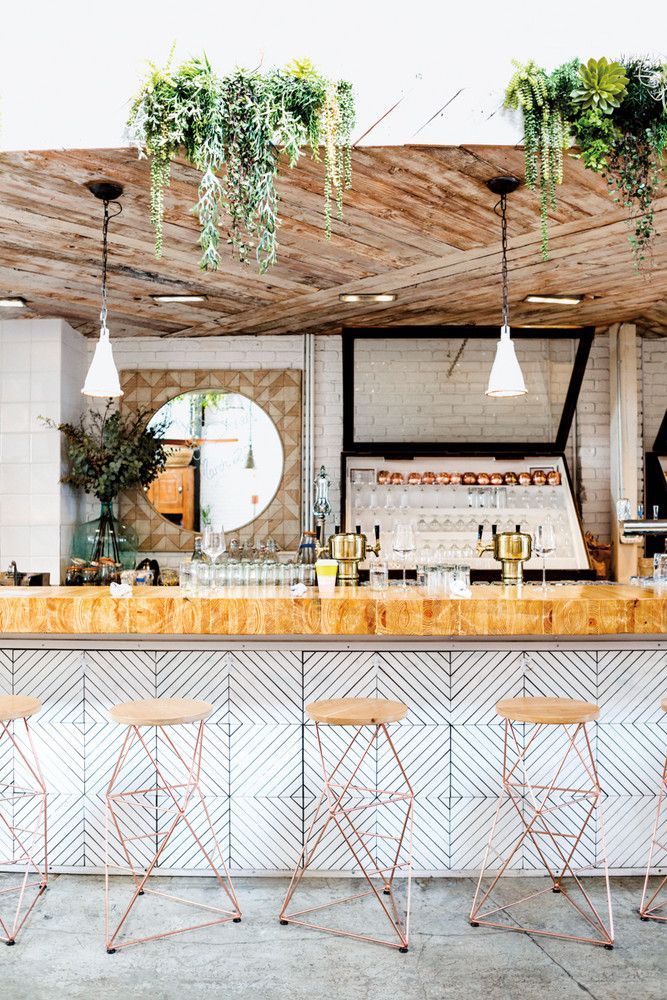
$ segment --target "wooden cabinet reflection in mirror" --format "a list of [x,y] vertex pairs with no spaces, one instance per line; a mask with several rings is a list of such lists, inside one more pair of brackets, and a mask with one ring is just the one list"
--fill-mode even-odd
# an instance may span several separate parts
[[147,489],[146,496],[157,512],[187,530],[194,530],[194,469],[191,465],[184,468],[166,468]]

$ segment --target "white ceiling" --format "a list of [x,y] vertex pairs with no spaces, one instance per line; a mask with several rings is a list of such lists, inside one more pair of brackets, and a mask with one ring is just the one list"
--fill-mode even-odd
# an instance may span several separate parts
[[216,70],[225,73],[235,66],[282,65],[295,56],[308,56],[329,75],[345,77],[355,84],[358,110],[357,139],[398,100],[401,105],[366,136],[364,143],[511,144],[521,140],[515,117],[500,112],[503,88],[511,72],[511,57],[536,58],[549,68],[572,57],[646,53],[667,28],[664,0],[643,0],[634,7],[626,1],[559,0],[555,3],[518,0],[511,4],[478,0],[472,4],[454,0],[335,0],[330,4],[317,0],[257,0],[236,5],[226,0],[159,0],[119,0],[107,6],[87,0],[26,0],[4,5],[2,17],[3,50],[0,62],[0,149],[118,147],[124,144],[123,128],[130,100],[142,76],[147,58],[162,63],[175,39],[179,58],[205,50]]

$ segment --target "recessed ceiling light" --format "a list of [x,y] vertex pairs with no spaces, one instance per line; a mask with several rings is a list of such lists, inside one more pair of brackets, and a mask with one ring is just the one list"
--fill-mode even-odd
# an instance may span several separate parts
[[164,295],[155,295],[151,296],[154,302],[162,304],[177,303],[189,303],[202,302],[207,299],[207,295],[191,294],[166,294]]
[[584,295],[560,295],[538,294],[532,294],[525,297],[524,301],[528,303],[542,304],[565,305],[575,306],[580,304],[583,299]]
[[394,302],[397,298],[396,293],[340,293],[338,301],[346,303],[366,302],[385,303]]
[[14,308],[25,308],[27,303],[25,299],[21,297],[13,297],[9,298],[0,298],[0,308],[5,308],[9,309]]

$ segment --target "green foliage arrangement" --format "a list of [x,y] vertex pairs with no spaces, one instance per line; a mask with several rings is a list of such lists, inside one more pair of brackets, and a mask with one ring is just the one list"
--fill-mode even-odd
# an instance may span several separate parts
[[505,108],[522,111],[524,126],[525,163],[525,184],[531,190],[540,188],[540,211],[543,258],[548,259],[548,211],[556,209],[556,186],[563,181],[563,151],[569,145],[571,93],[576,70],[576,61],[559,68],[549,75],[533,61],[521,64],[514,60],[515,71],[506,90]]
[[343,191],[351,186],[351,134],[356,116],[350,83],[325,79],[308,60],[294,61],[284,68],[263,73],[239,69],[224,78],[215,75],[205,55],[172,68],[171,57],[164,69],[153,65],[131,108],[128,126],[131,139],[151,161],[151,221],[154,227],[156,256],[161,257],[163,242],[164,191],[169,186],[172,160],[181,152],[201,174],[195,213],[200,222],[201,269],[216,270],[219,265],[220,228],[225,216],[229,223],[229,242],[242,262],[254,251],[262,274],[277,260],[278,198],[275,185],[282,153],[293,168],[306,146],[316,161],[324,150],[325,235],[331,236],[332,204],[335,200],[338,217],[342,219]]
[[652,241],[656,235],[653,202],[663,182],[664,154],[667,143],[667,66],[648,59],[630,59],[613,62],[602,58],[584,63],[574,60],[559,67],[549,74],[532,60],[524,65],[514,62],[515,70],[506,89],[505,107],[522,112],[524,126],[525,174],[527,188],[539,188],[543,258],[548,259],[548,212],[556,209],[556,185],[562,182],[563,152],[573,139],[579,147],[578,155],[586,167],[603,175],[606,179],[611,196],[628,210],[632,231],[629,238],[636,267],[640,268],[649,260]]
[[160,438],[164,428],[153,426],[150,430],[145,426],[151,412],[143,411],[124,417],[117,411],[110,413],[110,403],[104,411],[91,411],[77,423],[56,423],[50,420],[44,422],[63,433],[70,469],[60,480],[93,495],[103,502],[110,502],[124,490],[137,486],[148,487],[166,466],[166,453]]

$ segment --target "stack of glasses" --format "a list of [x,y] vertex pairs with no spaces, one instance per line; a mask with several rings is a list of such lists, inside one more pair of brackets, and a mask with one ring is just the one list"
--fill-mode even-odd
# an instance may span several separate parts
[[194,561],[182,562],[179,567],[179,582],[182,589],[191,593],[222,589],[226,587],[249,586],[288,586],[298,582],[300,567],[294,562],[280,562],[274,557],[260,558],[256,556],[249,558],[236,558],[229,556],[213,564],[203,561]]

